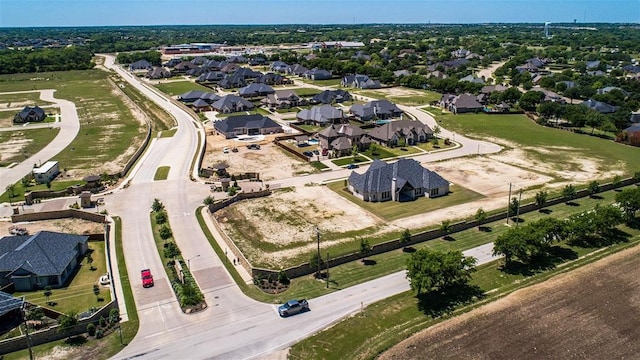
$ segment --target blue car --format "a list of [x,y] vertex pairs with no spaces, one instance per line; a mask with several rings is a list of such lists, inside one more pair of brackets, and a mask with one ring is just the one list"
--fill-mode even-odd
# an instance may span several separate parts
[[359,167],[359,165],[355,164],[350,164],[345,168],[350,169],[354,169]]
[[300,300],[291,300],[286,303],[282,305],[278,308],[278,312],[281,317],[288,317],[288,316],[307,311],[309,310],[309,306],[307,300],[302,299]]

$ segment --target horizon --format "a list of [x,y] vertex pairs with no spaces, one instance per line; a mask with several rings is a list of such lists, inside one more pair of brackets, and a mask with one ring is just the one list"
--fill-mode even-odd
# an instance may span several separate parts
[[[81,0],[1,0],[0,5],[0,28],[96,27],[173,26],[226,26],[314,25],[438,25],[543,24],[547,22],[559,24],[640,24],[640,0],[613,0],[607,1],[585,0],[541,0],[534,2],[527,0],[455,0],[445,1],[423,0],[401,0],[393,2],[386,0],[308,0],[304,1],[280,0],[261,1],[247,0],[222,1],[218,0],[191,0],[187,1],[171,0],[105,0],[101,1]],[[44,13],[48,16],[23,16],[36,13]]]

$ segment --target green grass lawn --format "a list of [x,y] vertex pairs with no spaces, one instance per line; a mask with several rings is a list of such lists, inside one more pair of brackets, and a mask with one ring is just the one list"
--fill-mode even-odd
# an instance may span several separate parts
[[338,181],[327,184],[328,188],[332,190],[341,196],[381,218],[387,221],[390,221],[410,216],[429,212],[436,209],[440,209],[469,202],[483,198],[484,196],[458,185],[453,185],[450,189],[451,191],[449,195],[433,198],[421,197],[414,201],[408,202],[396,202],[392,201],[380,202],[366,202],[359,199],[345,190],[344,182]]
[[[21,108],[25,106],[43,106],[53,104],[51,103],[40,99],[40,92],[35,92],[33,93],[5,94],[0,94],[0,105],[4,105],[1,107],[12,108]],[[44,109],[46,113],[51,110],[48,109]]]
[[325,165],[322,162],[318,161],[313,161],[309,163],[311,164],[310,165],[316,169],[319,170],[327,169],[329,167]]
[[[41,290],[34,292],[17,292],[13,296],[24,296],[29,302],[46,307],[50,307],[58,312],[67,313],[71,311],[82,312],[87,310],[92,307],[101,307],[111,301],[110,293],[107,288],[100,288],[100,292],[97,297],[93,291],[93,285],[98,283],[99,278],[107,272],[105,260],[105,245],[103,241],[93,241],[89,243],[89,248],[93,250],[91,256],[93,260],[90,266],[86,257],[83,258],[78,271],[72,277],[70,282],[63,287],[58,289],[52,289],[52,295],[47,299]],[[56,306],[48,306],[47,301],[56,302]],[[90,270],[91,265],[97,270]],[[99,297],[103,301],[98,301]]]
[[302,87],[304,88],[297,88],[293,89],[298,96],[303,97],[310,97],[320,93],[323,91],[315,88],[306,88]]
[[315,133],[320,131],[324,128],[323,127],[314,125],[308,125],[304,124],[302,125],[296,125],[300,128],[306,131],[311,133]]
[[169,95],[173,96],[182,94],[192,90],[198,90],[208,92],[214,92],[214,90],[194,82],[186,81],[169,81],[171,82],[166,82],[155,85],[159,90]]
[[[133,144],[141,144],[144,138],[146,128],[137,121],[122,98],[113,95],[113,85],[108,81],[109,73],[98,69],[78,71],[51,72],[34,74],[13,74],[0,76],[0,92],[16,91],[38,89],[57,89],[55,96],[75,103],[81,126],[79,133],[67,148],[56,155],[55,159],[60,162],[61,167],[71,169],[92,169],[120,158],[128,151]],[[122,159],[123,163],[128,159]]]
[[[497,115],[475,114],[463,114],[459,115],[437,115],[437,120],[443,127],[462,134],[491,139],[492,137],[504,139],[528,148],[522,149],[536,159],[543,162],[552,164],[559,169],[566,169],[576,166],[572,159],[579,158],[598,160],[604,169],[613,170],[623,170],[626,175],[631,175],[640,169],[640,148],[628,146],[595,137],[570,132],[538,125],[523,115]],[[534,147],[547,148],[552,151],[536,151]]]
[[141,107],[150,120],[152,125],[152,129],[156,131],[160,131],[168,129],[175,126],[175,121],[172,116],[155,103],[156,102],[151,101],[144,96],[135,88],[124,82],[119,82],[119,88],[137,105]]
[[418,143],[414,146],[416,146],[421,149],[427,151],[432,151],[448,149],[453,147],[457,145],[451,141],[449,145],[446,145],[442,139],[439,139],[439,141],[437,147],[435,147],[433,143],[429,141],[425,143]]
[[318,86],[326,86],[324,87],[336,86],[340,85],[341,81],[341,78],[333,78],[335,79],[321,80],[312,80],[302,79],[300,80],[306,83]]
[[[5,191],[0,197],[0,203],[3,202],[15,201],[19,200],[23,202],[25,193],[31,191],[43,191],[48,190],[46,184],[40,184],[24,188],[21,181],[18,181],[14,186],[14,195],[10,200],[9,196],[9,192]],[[50,191],[58,191],[63,190],[71,186],[78,185],[82,185],[86,183],[81,180],[55,180],[50,183],[51,187]]]
[[366,156],[373,159],[381,159],[392,158],[400,156],[411,155],[415,154],[422,153],[421,151],[412,146],[400,147],[394,147],[392,148],[376,144],[375,147],[375,151],[370,148],[362,152]]
[[172,128],[174,129],[164,130],[160,133],[160,137],[163,138],[169,138],[174,136],[177,131],[177,128]]
[[170,167],[168,166],[161,166],[156,169],[156,172],[154,176],[154,180],[157,181],[165,180],[168,178],[169,170],[170,172]]
[[24,130],[8,131],[0,132],[0,143],[4,144],[8,144],[15,141],[15,145],[19,150],[15,152],[8,152],[2,155],[2,163],[4,167],[14,162],[20,162],[30,157],[40,151],[54,139],[59,132],[59,128],[25,129]]
[[354,163],[361,163],[369,161],[368,159],[360,156],[347,156],[349,157],[344,157],[334,160],[331,162],[338,166],[343,166]]

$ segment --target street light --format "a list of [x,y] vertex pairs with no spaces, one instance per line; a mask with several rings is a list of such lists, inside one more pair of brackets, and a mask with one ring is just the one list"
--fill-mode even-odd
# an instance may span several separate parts
[[191,258],[190,257],[187,261],[187,265],[189,266],[187,266],[190,272],[190,262],[191,260],[196,258],[201,256],[199,255],[201,254],[199,254],[195,256]]

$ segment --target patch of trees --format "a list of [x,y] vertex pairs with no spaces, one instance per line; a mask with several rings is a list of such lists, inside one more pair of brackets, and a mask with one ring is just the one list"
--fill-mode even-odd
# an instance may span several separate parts
[[136,62],[140,60],[145,60],[155,66],[161,66],[161,56],[162,54],[158,51],[147,51],[145,52],[137,52],[123,53],[119,53],[117,57],[117,62],[121,64],[130,64]]
[[440,252],[422,248],[411,254],[407,262],[407,277],[409,278],[411,289],[419,295],[425,292],[440,291],[448,287],[466,285],[471,279],[472,274],[475,270],[476,259],[472,257],[466,257],[459,251]]
[[25,73],[74,70],[84,70],[93,68],[94,64],[92,61],[93,54],[89,49],[81,47],[74,46],[63,48],[32,49],[18,50],[0,50],[0,74]]

